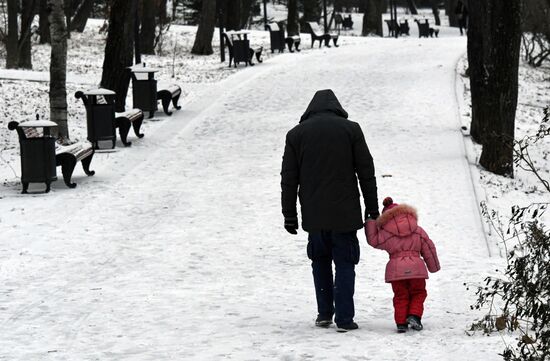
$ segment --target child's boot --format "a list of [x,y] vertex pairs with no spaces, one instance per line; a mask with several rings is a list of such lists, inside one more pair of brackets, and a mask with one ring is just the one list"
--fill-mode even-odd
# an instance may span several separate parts
[[397,324],[397,332],[399,333],[403,333],[407,332],[408,328],[408,324]]
[[419,316],[413,315],[409,315],[407,318],[407,322],[409,326],[413,329],[417,331],[419,331],[423,329],[423,326],[421,322],[421,318]]

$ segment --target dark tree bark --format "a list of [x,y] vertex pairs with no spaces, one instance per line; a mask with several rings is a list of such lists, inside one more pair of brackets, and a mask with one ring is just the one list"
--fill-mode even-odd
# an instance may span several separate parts
[[142,54],[155,54],[154,48],[156,21],[155,17],[157,13],[158,9],[155,5],[156,0],[142,0],[141,18],[140,37],[140,49]]
[[321,8],[319,2],[316,0],[303,0],[303,22],[318,22],[320,18],[321,14]]
[[414,0],[408,0],[406,1],[410,11],[411,11],[411,14],[416,15],[418,14],[417,8],[416,4]]
[[105,56],[103,64],[103,71],[102,75],[101,86],[116,92],[116,110],[120,112],[125,110],[125,102],[127,94],[130,77],[130,73],[127,68],[132,65],[133,57],[134,34],[135,16],[137,8],[137,0],[112,0],[109,19],[109,27],[105,50]]
[[213,53],[212,44],[212,40],[215,28],[216,16],[216,0],[202,0],[202,8],[198,27],[193,47],[191,51],[193,54],[204,55],[209,55]]
[[363,18],[363,22],[362,35],[367,36],[368,34],[375,33],[376,35],[383,36],[383,29],[382,14],[387,8],[385,0],[364,0],[365,6],[365,12]]
[[437,0],[430,0],[430,6],[431,6],[434,17],[435,23],[436,26],[440,26],[441,24],[438,5],[439,1]]
[[63,5],[63,0],[48,0],[49,16],[51,39],[50,87],[49,93],[50,105],[50,120],[58,124],[57,131],[59,136],[67,138],[69,137],[67,122],[67,103],[66,80],[67,42],[67,33]]
[[337,12],[342,12],[343,10],[343,0],[334,0],[334,11]]
[[485,52],[489,49],[488,38],[486,34],[489,30],[484,17],[487,10],[486,0],[473,1],[470,9],[467,51],[468,55],[468,70],[470,81],[472,112],[472,116],[470,128],[470,133],[474,141],[479,144],[483,144],[483,136],[486,132],[488,115],[486,114],[488,110],[485,105],[487,102],[487,96],[486,75],[484,69],[484,62]]
[[227,0],[226,5],[226,20],[225,22],[227,30],[241,30],[241,23],[240,25],[241,18],[241,0]]
[[288,0],[287,6],[288,10],[287,19],[287,33],[290,35],[299,35],[299,18],[297,4],[298,0]]
[[487,88],[487,118],[488,131],[484,138],[483,147],[480,159],[480,165],[492,172],[501,175],[513,177],[513,153],[515,120],[518,92],[518,73],[521,36],[521,0],[509,0],[505,2],[498,0],[486,0],[488,4],[488,10],[485,14],[487,19],[490,50],[485,53],[489,56],[484,57]]
[[31,27],[34,16],[37,8],[38,0],[22,0],[21,15],[21,27],[18,48],[18,67],[25,69],[32,69],[31,46]]
[[241,28],[244,28],[248,23],[250,19],[252,11],[252,8],[255,2],[255,0],[241,0],[241,18],[240,22]]
[[8,29],[6,43],[6,68],[16,68],[18,65],[19,52],[18,51],[18,12],[19,8],[18,4],[18,0],[7,0],[8,24]]
[[64,0],[64,11],[66,22],[66,26],[68,38],[70,38],[71,20],[72,17],[74,12],[73,13],[73,8],[74,2],[79,0]]
[[50,43],[50,26],[48,18],[48,13],[49,15],[47,4],[47,0],[40,0],[39,9],[39,34],[40,38],[39,40],[40,44]]
[[71,24],[70,30],[75,31],[82,33],[84,30],[88,20],[92,12],[93,8],[94,0],[84,0],[77,9],[75,14],[72,20],[70,26]]
[[[445,0],[445,5],[446,13],[449,19],[449,22],[450,26],[454,27],[458,27],[459,23],[457,15],[455,12],[455,9],[457,5],[458,0]],[[472,1],[472,2],[475,8],[476,7],[480,4],[476,4],[480,1],[476,0]],[[464,0],[463,3],[467,3]]]

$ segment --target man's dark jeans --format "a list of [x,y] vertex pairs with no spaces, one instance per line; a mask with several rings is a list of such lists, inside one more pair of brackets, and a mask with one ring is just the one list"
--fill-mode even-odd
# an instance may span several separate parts
[[[353,299],[354,291],[355,274],[354,267],[359,262],[360,252],[356,231],[341,233],[328,231],[309,233],[307,252],[308,256],[312,261],[312,267],[319,315],[330,319],[334,313],[336,325],[344,325],[353,321],[354,313],[354,303]],[[334,261],[336,274],[333,282],[332,261]]]

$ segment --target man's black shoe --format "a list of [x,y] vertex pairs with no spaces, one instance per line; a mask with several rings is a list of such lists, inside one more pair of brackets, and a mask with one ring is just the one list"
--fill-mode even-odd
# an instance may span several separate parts
[[332,317],[329,317],[329,318],[318,315],[316,319],[315,324],[317,327],[328,328],[332,323]]
[[337,332],[347,332],[353,330],[355,330],[359,328],[357,324],[355,322],[351,322],[351,323],[340,325],[338,325],[337,330]]

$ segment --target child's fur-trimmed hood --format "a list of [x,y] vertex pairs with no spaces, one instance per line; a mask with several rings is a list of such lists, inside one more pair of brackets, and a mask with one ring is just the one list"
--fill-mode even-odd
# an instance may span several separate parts
[[405,235],[414,232],[418,226],[417,225],[418,216],[415,208],[406,204],[399,204],[381,214],[376,221],[377,226],[397,235]]

